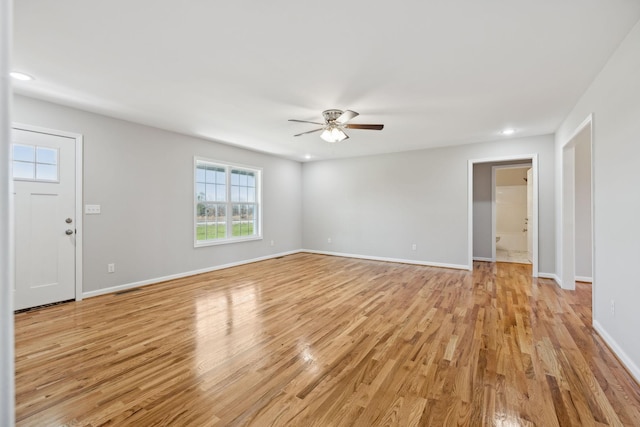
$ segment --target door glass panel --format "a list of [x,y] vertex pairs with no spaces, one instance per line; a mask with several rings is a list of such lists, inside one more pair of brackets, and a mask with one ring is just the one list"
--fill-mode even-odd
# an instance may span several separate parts
[[34,180],[34,163],[29,163],[18,161],[13,161],[13,175],[14,179],[19,179]]
[[42,164],[38,163],[36,165],[36,180],[49,181],[58,181],[58,170],[57,165]]
[[14,179],[53,182],[58,182],[58,149],[45,147],[41,147],[18,144],[13,144],[13,175]]
[[36,154],[36,162],[46,164],[53,165],[57,165],[57,159],[58,153],[57,149],[53,149],[44,147],[37,147]]
[[29,146],[17,144],[13,144],[13,160],[28,162],[35,162],[35,146]]

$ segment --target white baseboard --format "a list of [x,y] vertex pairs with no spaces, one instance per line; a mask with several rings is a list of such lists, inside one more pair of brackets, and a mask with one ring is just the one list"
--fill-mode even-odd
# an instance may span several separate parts
[[593,329],[597,332],[618,358],[624,365],[629,372],[634,378],[640,384],[640,369],[628,355],[624,351],[618,344],[607,332],[597,320],[593,320]]
[[432,262],[404,259],[382,257],[363,255],[334,252],[303,249],[301,252],[342,257],[363,259],[379,261],[391,262],[409,264],[456,269],[467,270],[470,268],[466,265],[452,264]]
[[490,262],[495,262],[495,259],[491,258],[479,257],[473,257],[473,261]]
[[561,281],[559,277],[556,274],[552,273],[547,273],[539,272],[538,275],[539,278],[542,278],[551,279],[555,281],[557,285],[561,287]]
[[88,298],[118,292],[129,289],[162,282],[214,271],[271,259],[302,252],[344,257],[366,259],[380,261],[403,263],[436,267],[468,270],[468,266],[464,265],[440,263],[401,259],[360,255],[323,251],[318,251],[303,249],[279,253],[257,258],[216,266],[160,277],[119,285],[92,291],[83,292],[83,298]]
[[266,260],[302,252],[302,250],[294,250],[292,251],[284,252],[237,262],[186,272],[150,279],[101,289],[93,291],[83,292],[83,298],[88,298],[111,293],[123,291],[124,290],[138,287],[186,277],[214,271],[252,263]]
[[[562,283],[560,278],[555,274],[551,273],[544,273],[540,272],[539,274],[538,272],[538,277],[542,278],[553,279],[558,285],[558,286],[562,287]],[[592,278],[589,277],[577,276],[575,278],[576,281],[582,282],[593,283]]]

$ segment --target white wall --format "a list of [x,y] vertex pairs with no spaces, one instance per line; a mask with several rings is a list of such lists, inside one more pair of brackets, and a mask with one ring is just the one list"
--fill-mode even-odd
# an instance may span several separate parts
[[[640,382],[640,341],[637,329],[640,324],[640,311],[638,305],[640,298],[640,279],[636,268],[640,255],[640,222],[637,217],[640,210],[640,195],[637,172],[640,155],[640,52],[640,21],[633,29],[561,125],[556,135],[556,152],[561,155],[563,146],[589,114],[593,113],[594,209],[594,248],[595,254],[594,275],[594,326]],[[615,315],[611,309],[611,301],[615,301]],[[557,169],[562,167],[562,159],[558,158]],[[562,188],[562,184],[558,181],[557,188]]]
[[[83,274],[84,292],[89,292],[242,261],[300,249],[301,245],[301,163],[107,117],[17,95],[14,104],[14,122],[84,134],[84,204],[101,204],[102,215],[84,216],[84,251]],[[197,248],[193,248],[193,159],[194,155],[263,168],[263,240]],[[107,274],[107,263],[116,263],[116,273]],[[275,247],[270,246],[270,240],[275,240]]]
[[474,165],[473,170],[473,255],[474,259],[488,260],[492,259],[492,212],[492,163],[480,163]]
[[[452,265],[466,268],[468,260],[467,227],[467,179],[468,159],[494,158],[538,153],[540,173],[539,210],[540,272],[555,272],[554,177],[553,135],[541,136],[366,157],[308,163],[303,165],[303,248],[313,250]],[[418,246],[415,252],[410,247],[414,243]],[[330,236],[332,243],[326,242]]]
[[14,372],[13,285],[12,272],[13,266],[11,254],[12,250],[10,225],[11,207],[11,183],[9,165],[9,140],[11,121],[11,84],[9,75],[10,67],[10,51],[12,36],[11,26],[12,20],[12,2],[8,0],[0,0],[0,172],[0,426],[14,426]]
[[[496,231],[498,234],[503,233],[520,233],[524,234],[522,230],[525,226],[525,219],[527,216],[527,189],[526,185],[518,185],[516,186],[496,186]],[[524,248],[517,250],[526,250],[526,235]]]

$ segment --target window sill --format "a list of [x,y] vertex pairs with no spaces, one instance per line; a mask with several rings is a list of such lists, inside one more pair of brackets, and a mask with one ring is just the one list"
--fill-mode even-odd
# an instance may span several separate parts
[[250,236],[248,237],[235,238],[229,239],[225,239],[206,241],[196,241],[194,244],[194,248],[213,246],[229,244],[237,243],[246,242],[250,241],[263,240],[263,236]]

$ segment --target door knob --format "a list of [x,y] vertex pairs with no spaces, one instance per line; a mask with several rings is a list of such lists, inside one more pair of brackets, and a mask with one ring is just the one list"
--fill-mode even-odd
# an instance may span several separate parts
[[65,232],[66,235],[72,235],[74,233],[73,230],[69,229],[68,228]]

